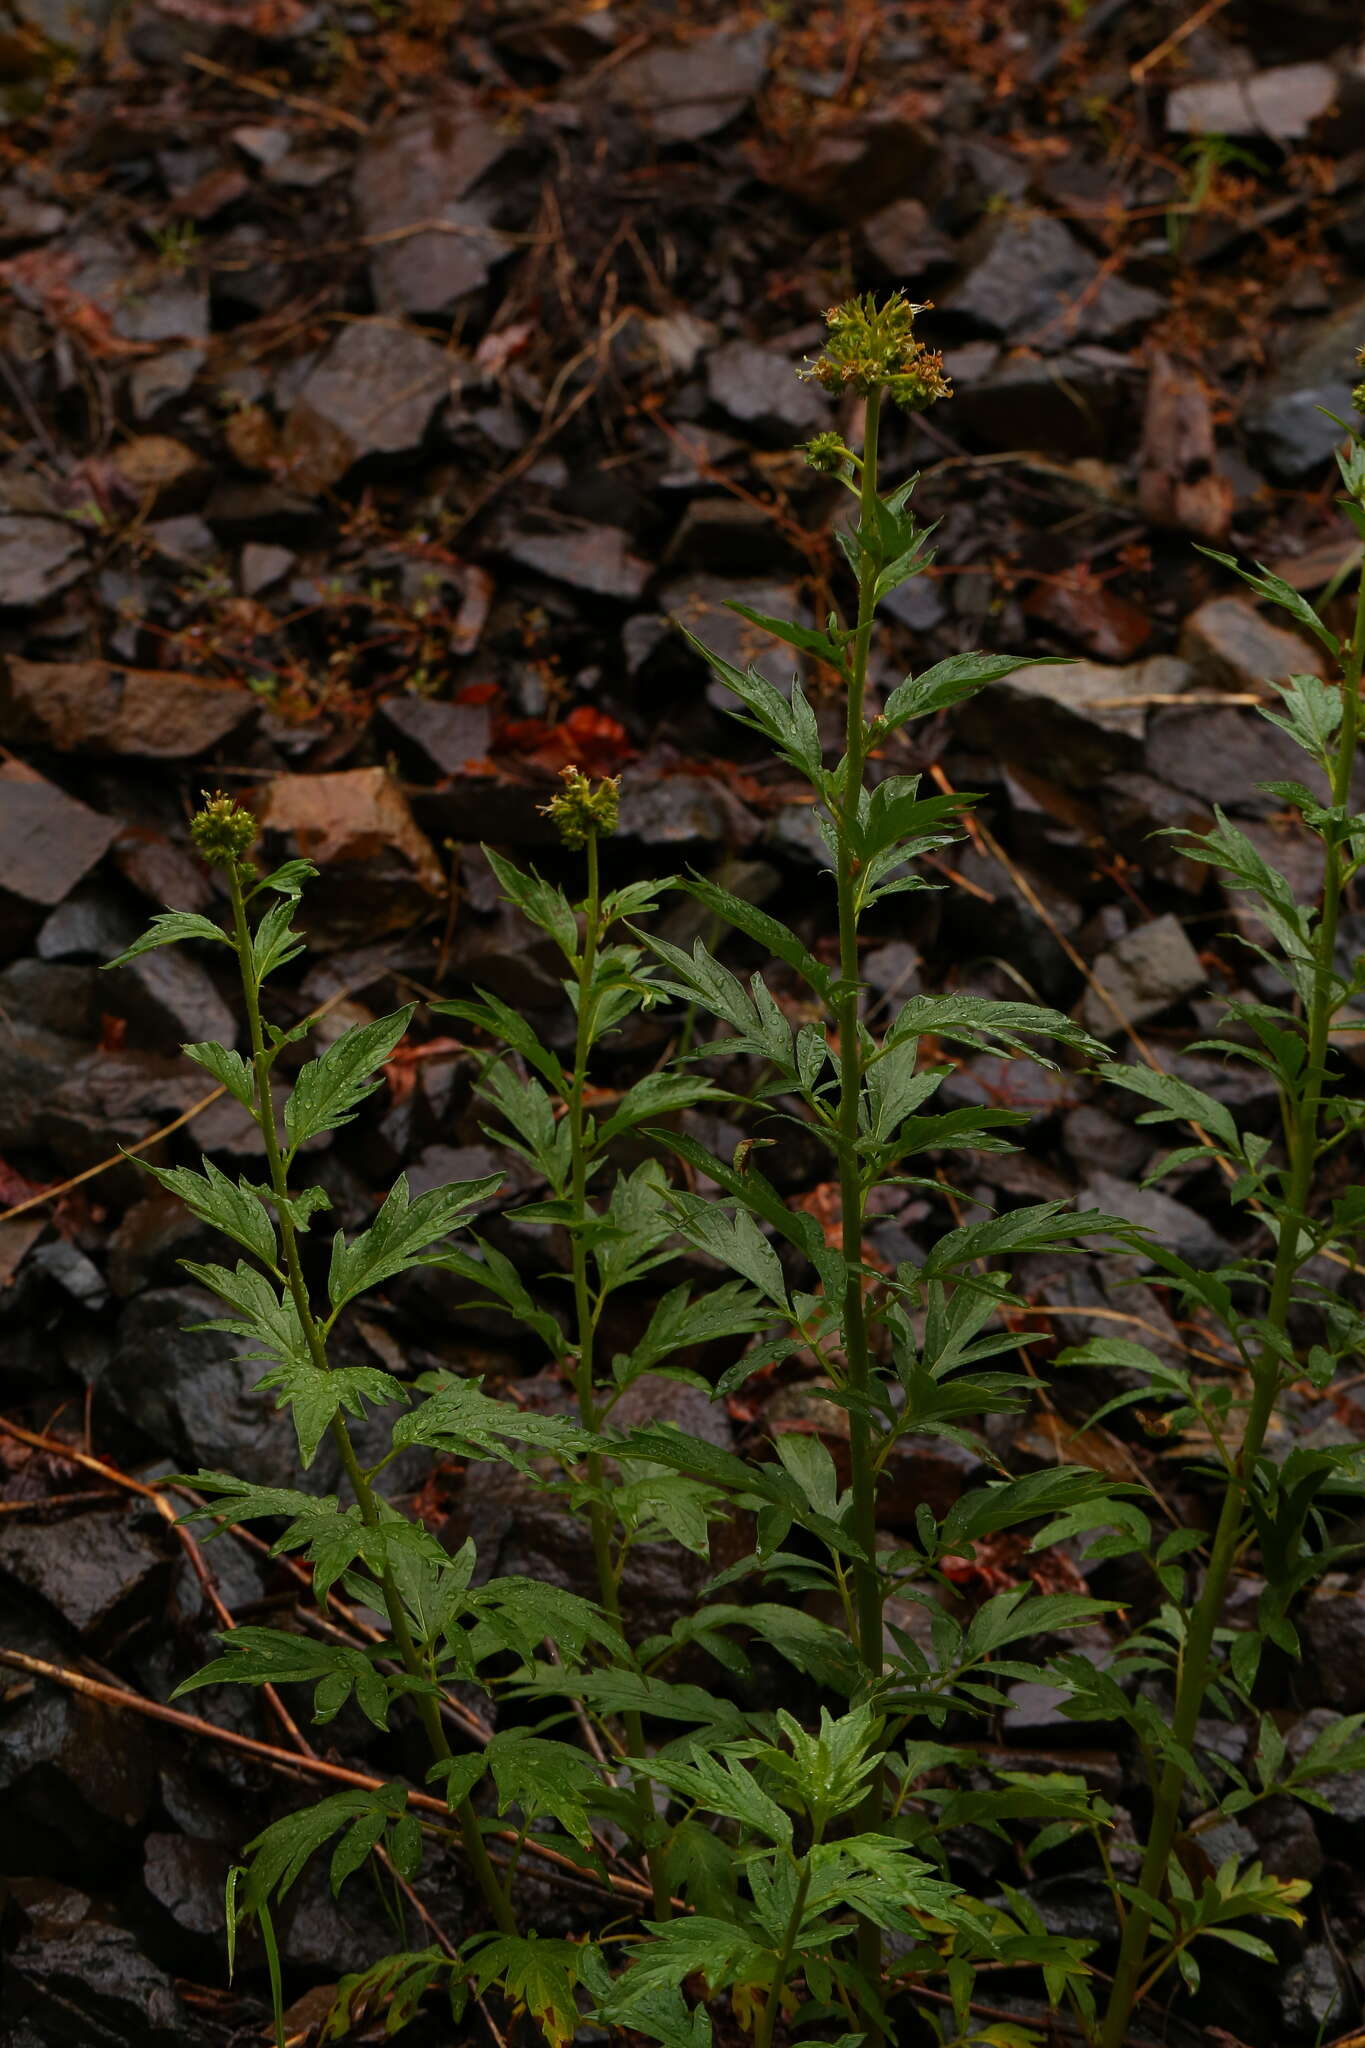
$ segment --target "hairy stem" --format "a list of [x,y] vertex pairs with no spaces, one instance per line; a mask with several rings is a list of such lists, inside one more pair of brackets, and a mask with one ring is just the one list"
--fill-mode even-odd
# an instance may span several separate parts
[[[249,1031],[256,1096],[255,1118],[262,1134],[279,1231],[284,1274],[314,1366],[325,1372],[329,1368],[324,1335],[312,1311],[288,1197],[287,1173],[280,1143],[271,1088],[271,1055],[266,1047],[251,937],[242,889],[242,872],[234,861],[228,868],[234,935]],[[465,1850],[486,1903],[502,1933],[518,1932],[511,1905],[489,1857],[471,1801],[466,1796],[454,1810]],[[380,1501],[360,1465],[343,1415],[335,1413],[329,1429],[367,1527],[377,1526],[381,1519]],[[408,1675],[426,1684],[428,1678],[390,1569],[386,1567],[380,1580],[395,1648]],[[414,1699],[435,1759],[442,1762],[452,1755],[434,1696],[419,1692]]]
[[[876,1684],[883,1670],[882,1584],[876,1561],[875,1474],[871,1435],[871,1371],[862,1270],[866,1194],[858,1145],[863,1066],[860,1026],[858,935],[858,863],[853,851],[866,759],[865,695],[868,657],[875,608],[877,469],[880,392],[866,397],[860,499],[860,528],[863,541],[856,626],[847,703],[846,754],[838,824],[837,888],[841,991],[836,1000],[840,1089],[838,1147],[844,1274],[843,1328],[848,1392],[855,1398],[849,1413],[853,1535],[865,1555],[852,1569],[857,1646],[868,1684]],[[880,1983],[881,1931],[865,1917],[859,1925],[859,1962],[872,1984]],[[881,1825],[883,1797],[879,1776],[873,1780],[858,1812],[859,1829],[875,1833]]]
[[[1308,1014],[1308,1056],[1302,1086],[1286,1117],[1285,1140],[1290,1165],[1267,1309],[1267,1320],[1278,1333],[1285,1328],[1294,1282],[1304,1256],[1300,1248],[1300,1223],[1307,1215],[1320,1146],[1320,1118],[1329,1030],[1334,1012],[1333,965],[1348,841],[1326,846],[1320,916],[1314,940],[1314,975]],[[1175,1743],[1189,1750],[1211,1680],[1213,1641],[1243,1532],[1246,1496],[1283,1380],[1279,1354],[1266,1346],[1254,1362],[1252,1398],[1240,1449],[1228,1477],[1203,1587],[1191,1613],[1182,1650],[1172,1727]],[[1151,1914],[1133,1904],[1127,1918],[1101,2036],[1102,2048],[1124,2048],[1130,2016],[1143,1986],[1152,1922]],[[1357,747],[1360,683],[1365,657],[1365,569],[1358,590],[1353,636],[1343,654],[1342,715],[1331,778],[1333,806],[1348,805]],[[1185,1775],[1178,1761],[1166,1761],[1156,1786],[1152,1820],[1139,1881],[1140,1889],[1155,1899],[1163,1895],[1171,1850],[1176,1839]]]
[[[587,878],[584,937],[577,972],[577,1022],[573,1067],[566,1109],[570,1132],[571,1180],[571,1267],[577,1346],[575,1389],[580,1418],[585,1429],[597,1430],[598,1414],[595,1380],[595,1330],[584,1227],[588,1219],[587,1180],[589,1163],[585,1124],[585,1095],[593,1036],[595,1002],[592,991],[601,939],[600,865],[597,833],[589,832],[586,842]],[[601,1603],[619,1631],[622,1627],[619,1588],[611,1551],[611,1519],[604,1503],[594,1498],[589,1511],[590,1532]],[[642,1779],[635,1785],[639,1820],[657,1919],[671,1917],[670,1896],[657,1853],[647,1846],[655,1815],[648,1783]],[[632,1755],[645,1757],[642,1716],[632,1709],[622,1717]],[[601,1487],[605,1463],[599,1453],[588,1455],[588,1480],[594,1489]]]

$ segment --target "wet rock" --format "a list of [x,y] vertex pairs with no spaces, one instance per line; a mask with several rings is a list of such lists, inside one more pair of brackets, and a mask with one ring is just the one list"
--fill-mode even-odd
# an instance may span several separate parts
[[1052,777],[1071,788],[1088,788],[1107,773],[1137,764],[1149,714],[1145,700],[1154,694],[1178,694],[1189,678],[1183,663],[1159,655],[1141,664],[1114,667],[1091,661],[1025,665],[966,704],[954,715],[967,741],[1031,762],[1044,755]]
[[1321,1583],[1299,1613],[1298,1622],[1312,1683],[1311,1697],[1345,1713],[1365,1710],[1365,1592],[1329,1582]]
[[279,583],[290,571],[297,559],[293,550],[260,542],[248,542],[242,550],[239,568],[240,585],[244,595],[255,597]]
[[1303,780],[1305,758],[1292,739],[1248,707],[1206,706],[1161,708],[1153,712],[1149,726],[1146,753],[1147,771],[1172,786],[1239,815],[1265,816],[1280,808],[1282,800],[1257,786],[1275,780]]
[[407,927],[421,917],[441,895],[446,884],[435,851],[417,826],[401,790],[381,766],[324,774],[278,776],[267,786],[257,807],[262,830],[324,871],[305,899],[300,919],[314,942],[331,947]]
[[427,315],[447,311],[486,282],[495,264],[507,253],[507,246],[490,227],[491,207],[487,199],[467,197],[483,176],[514,146],[508,129],[461,96],[404,117],[364,146],[355,171],[354,194],[360,232],[375,239],[370,256],[370,278],[378,307]]
[[1196,1211],[1157,1188],[1142,1188],[1104,1171],[1091,1170],[1079,1204],[1119,1216],[1147,1232],[1195,1266],[1206,1269],[1225,1261],[1229,1254],[1227,1244]]
[[[131,1832],[144,1820],[155,1788],[155,1746],[149,1742],[130,1741],[126,1714],[38,1680],[29,1694],[0,1717],[0,1796],[4,1797],[6,1825],[0,1832],[0,1870],[56,1876],[98,1877],[127,1857]],[[50,1661],[64,1656],[60,1642],[25,1636],[13,1645]]]
[[750,846],[758,833],[757,822],[718,777],[687,774],[656,776],[634,772],[623,781],[619,826],[620,832],[648,846],[670,846],[700,842],[713,847]]
[[129,377],[129,399],[134,418],[141,422],[154,420],[161,411],[189,392],[207,359],[206,349],[191,346],[170,349],[134,366]]
[[19,941],[41,921],[43,912],[60,903],[104,854],[116,834],[117,825],[17,762],[0,762],[0,947]]
[[[789,690],[793,671],[804,674],[802,658],[727,607],[731,599],[767,616],[790,617],[798,615],[801,593],[793,583],[753,583],[712,576],[701,576],[668,583],[660,593],[660,608],[733,665],[743,668],[752,663],[765,679],[784,692]],[[714,680],[707,685],[707,701],[718,710],[732,709],[737,701],[723,685]],[[699,679],[709,674],[688,650],[684,657]]]
[[[1100,955],[1092,967],[1095,981],[1112,996],[1121,1015],[1137,1025],[1208,986],[1208,974],[1175,915],[1167,914],[1135,928],[1116,946]],[[1082,1003],[1082,1019],[1087,1029],[1099,1037],[1113,1038],[1122,1028],[1112,1008],[1090,987]]]
[[1274,1797],[1248,1810],[1245,1821],[1256,1840],[1258,1852],[1267,1871],[1282,1879],[1303,1879],[1314,1883],[1323,1871],[1325,1856],[1310,1809],[1290,1797]]
[[942,143],[929,127],[914,120],[871,111],[812,128],[797,144],[774,149],[765,169],[770,181],[818,212],[851,226],[897,199],[922,193],[934,182],[930,173]]
[[[1357,2003],[1353,1990],[1344,1977],[1333,1948],[1322,1942],[1311,1942],[1301,1958],[1286,1971],[1278,1989],[1282,2022],[1290,2034],[1317,2043],[1344,2026]],[[1310,69],[1319,67],[1292,67]]]
[[1214,814],[1192,797],[1149,775],[1136,772],[1111,776],[1101,786],[1100,801],[1106,836],[1122,853],[1152,877],[1191,894],[1201,894],[1211,880],[1211,869],[1182,852],[1180,841],[1163,835],[1168,833],[1201,834],[1213,828]]
[[1322,410],[1350,419],[1354,361],[1365,319],[1365,298],[1359,295],[1305,338],[1244,411],[1244,418],[1273,477],[1291,484],[1328,462],[1342,441],[1342,432]]
[[30,662],[12,656],[0,674],[0,739],[15,745],[44,745],[66,752],[84,752],[156,759],[194,758],[210,751],[243,725],[256,709],[256,699],[238,686],[185,674],[126,668],[102,661]]
[[[973,439],[990,449],[1016,450],[1023,446],[1057,457],[1104,457],[1109,453],[1132,365],[1126,357],[1099,346],[1087,345],[1044,357],[1031,347],[1015,349],[970,371],[948,362],[956,393],[944,412],[944,421],[956,431],[959,423]],[[953,352],[956,357],[967,356],[964,349]]]
[[1064,576],[1044,582],[1025,605],[1025,614],[1053,627],[1099,661],[1126,662],[1136,655],[1151,637],[1152,621],[1145,610],[1089,576]]
[[895,283],[902,287],[919,277],[939,273],[953,264],[955,252],[952,240],[935,227],[923,202],[912,197],[893,202],[862,222],[861,235],[868,252]]
[[55,1528],[36,1518],[10,1522],[0,1529],[0,1574],[15,1588],[42,1601],[82,1636],[105,1635],[151,1609],[158,1589],[163,1590],[169,1575],[167,1556],[155,1533],[139,1524],[138,1516],[122,1511],[92,1511],[68,1516]]
[[1208,600],[1186,619],[1180,639],[1180,653],[1198,681],[1211,687],[1255,692],[1265,680],[1285,682],[1291,674],[1322,674],[1324,656],[1304,637],[1266,619],[1252,604],[1235,595]]
[[181,843],[176,843],[151,826],[127,825],[112,848],[112,862],[126,881],[146,900],[159,909],[169,904],[185,909],[214,914],[222,908],[208,869]]
[[75,527],[54,519],[0,514],[0,608],[27,609],[41,604],[79,580],[88,566],[83,539]]
[[1244,79],[1225,78],[1179,86],[1169,94],[1166,106],[1166,128],[1172,134],[1265,137],[1284,142],[1303,140],[1336,98],[1340,82],[1327,64],[1310,62],[1270,67]]
[[1133,1181],[1143,1174],[1153,1152],[1153,1136],[1148,1132],[1125,1123],[1094,1104],[1082,1103],[1068,1112],[1062,1121],[1063,1143],[1073,1164],[1084,1173],[1092,1171],[1101,1160],[1107,1169]]
[[259,1362],[241,1357],[241,1341],[223,1333],[190,1327],[218,1315],[221,1305],[200,1288],[179,1287],[153,1290],[130,1301],[119,1319],[115,1357],[96,1391],[96,1414],[112,1412],[183,1469],[225,1469],[267,1485],[294,1485],[297,1450],[292,1423],[274,1408],[272,1397],[251,1392],[262,1372]]
[[151,1898],[165,1911],[179,1933],[200,1940],[217,1942],[222,1939],[224,1887],[233,1856],[225,1844],[180,1834],[150,1833],[143,1844],[143,1881]]
[[706,497],[691,501],[667,548],[665,562],[670,571],[696,569],[743,575],[765,575],[791,566],[792,549],[775,526],[768,508],[725,497]]
[[93,967],[21,958],[0,973],[0,1019],[22,1019],[27,1028],[90,1042],[98,1036],[99,1016],[97,1005],[96,971]]
[[713,403],[733,421],[775,445],[783,445],[828,426],[828,403],[815,386],[797,381],[794,361],[783,352],[739,339],[711,351],[706,360],[707,391]]
[[773,34],[772,23],[762,22],[740,33],[723,30],[672,45],[656,44],[612,68],[602,82],[611,98],[629,107],[647,132],[663,143],[695,141],[719,131],[740,114],[764,81]]
[[173,1055],[184,1045],[213,1041],[230,1047],[236,1044],[239,1026],[235,1015],[200,962],[184,949],[163,948],[146,953],[108,974],[104,1000],[105,1010],[126,1019],[129,1047]]
[[1134,331],[1153,318],[1162,305],[1158,294],[1110,276],[1093,293],[1088,290],[1098,271],[1097,260],[1059,220],[1040,214],[1008,214],[989,217],[973,233],[963,251],[964,274],[943,299],[944,308],[988,334],[1017,338],[1043,330],[1056,347],[1073,339],[1114,340]]
[[72,2048],[192,2048],[202,2037],[168,1975],[142,1953],[134,1936],[128,1930],[88,1917],[70,1929],[39,1928],[20,1938],[10,1953],[5,2003],[11,2013],[35,2026],[44,2042],[72,2044]]
[[1010,1058],[996,1054],[978,1054],[965,1061],[946,1077],[935,1100],[945,1109],[967,1105],[1001,1107],[1026,1113],[1036,1123],[1073,1107],[1079,1098],[1076,1077],[1061,1070],[1050,1070],[1027,1058]]
[[181,1256],[216,1257],[215,1240],[175,1196],[153,1184],[149,1192],[128,1207],[110,1239],[107,1264],[108,1284],[117,1298],[126,1299],[152,1287],[173,1285],[180,1277],[175,1263]]
[[385,723],[428,768],[434,768],[440,775],[457,775],[486,761],[492,739],[492,718],[490,705],[426,698],[406,693],[382,699],[378,708]]
[[499,538],[500,551],[526,568],[589,594],[630,602],[639,598],[650,576],[650,566],[631,551],[631,535],[613,526],[583,525],[572,529],[555,531],[507,530]]
[[301,384],[286,425],[283,448],[287,474],[298,489],[311,493],[327,488],[364,456],[406,452],[420,445],[434,409],[451,389],[451,362],[442,349],[407,326],[374,317],[348,323]]

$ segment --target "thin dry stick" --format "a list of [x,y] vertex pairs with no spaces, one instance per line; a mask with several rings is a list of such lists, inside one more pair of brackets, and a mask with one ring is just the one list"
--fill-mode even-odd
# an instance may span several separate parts
[[101,1175],[127,1158],[142,1152],[190,1121],[227,1092],[220,1086],[196,1101],[190,1108],[162,1127],[132,1145],[127,1146],[93,1166],[61,1182],[46,1188],[1,1212],[0,1223],[6,1222],[45,1202],[54,1200],[81,1184]]

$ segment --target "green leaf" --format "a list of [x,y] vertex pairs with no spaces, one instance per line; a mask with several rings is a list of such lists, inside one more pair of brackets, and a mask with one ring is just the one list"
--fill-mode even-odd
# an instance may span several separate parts
[[567,1418],[521,1411],[508,1402],[497,1401],[482,1393],[477,1381],[451,1381],[439,1375],[428,1375],[419,1383],[424,1387],[435,1384],[439,1390],[396,1422],[392,1438],[395,1449],[421,1442],[455,1457],[507,1456],[505,1440],[532,1445],[573,1459],[606,1448],[605,1440]]
[[182,1045],[181,1049],[185,1056],[204,1068],[245,1107],[252,1109],[254,1102],[254,1078],[252,1066],[238,1053],[213,1042]]
[[703,1101],[720,1099],[725,1092],[707,1079],[664,1071],[649,1073],[629,1088],[598,1134],[598,1144],[605,1144],[652,1117],[666,1115]]
[[656,1305],[643,1335],[630,1354],[617,1354],[611,1365],[617,1385],[625,1386],[679,1349],[690,1349],[725,1337],[756,1333],[771,1323],[771,1312],[738,1281],[729,1281],[701,1296],[693,1296],[686,1283],[669,1290]]
[[478,1290],[464,1306],[493,1307],[504,1311],[526,1328],[537,1333],[555,1358],[563,1355],[567,1345],[564,1334],[551,1312],[537,1306],[507,1256],[483,1239],[476,1237],[477,1258],[459,1247],[424,1256],[420,1262],[451,1272]]
[[348,1245],[341,1231],[334,1238],[328,1286],[334,1313],[360,1293],[417,1264],[419,1254],[464,1223],[475,1205],[501,1185],[500,1174],[475,1181],[449,1184],[410,1200],[406,1174],[401,1174],[371,1226]]
[[172,1701],[208,1685],[231,1684],[257,1685],[314,1682],[317,1687],[315,1720],[331,1721],[354,1689],[358,1705],[379,1729],[387,1728],[389,1685],[366,1652],[267,1628],[242,1626],[218,1636],[225,1653],[180,1684],[171,1695]]
[[570,964],[575,964],[578,952],[578,923],[570,904],[561,890],[544,880],[533,871],[524,872],[485,844],[483,851],[504,893],[533,925],[549,935]]
[[323,1054],[302,1066],[284,1112],[291,1156],[307,1139],[350,1122],[359,1104],[382,1084],[382,1075],[376,1074],[405,1035],[417,1005],[409,1003],[390,1015],[368,1024],[349,1027]]
[[1306,754],[1320,765],[1327,765],[1331,757],[1334,738],[1341,721],[1342,709],[1341,694],[1315,675],[1292,675],[1287,684],[1274,684],[1285,704],[1284,715],[1260,706],[1260,715],[1289,734]]
[[827,998],[832,984],[831,976],[788,927],[753,905],[699,876],[692,876],[682,882],[681,887],[710,911],[759,944],[766,953],[781,960],[790,967],[819,995]]
[[433,1002],[429,1006],[433,1013],[450,1016],[477,1027],[518,1054],[544,1078],[555,1092],[562,1096],[567,1093],[567,1080],[561,1063],[555,1054],[543,1045],[531,1024],[493,994],[479,988],[477,1001],[453,1001]]
[[249,901],[262,891],[269,890],[286,897],[295,898],[300,894],[304,884],[319,873],[318,867],[306,859],[296,858],[286,861],[257,883],[247,892],[245,900]]
[[487,1749],[487,1762],[497,1786],[499,1815],[514,1805],[522,1808],[523,1826],[530,1829],[536,1821],[548,1815],[585,1848],[592,1846],[592,1835],[587,1813],[587,1801],[601,1789],[601,1771],[590,1755],[570,1745],[512,1729],[496,1734]]
[[477,1937],[479,1945],[467,1964],[470,1980],[481,1993],[496,1985],[515,2006],[523,2005],[541,2029],[550,2048],[568,2048],[582,2022],[575,1994],[585,1956],[584,1947],[575,1941],[543,1938],[531,1933],[523,1937],[503,1934]]
[[1340,654],[1340,643],[1336,635],[1327,628],[1304,596],[1285,581],[1258,563],[1254,574],[1242,568],[1234,557],[1200,545],[1198,551],[1229,569],[1257,594],[1287,611],[1302,625],[1335,657]]
[[688,1241],[750,1282],[763,1298],[784,1313],[791,1313],[788,1288],[778,1255],[748,1210],[742,1207],[731,1210],[678,1189],[672,1198],[681,1229]]
[[739,699],[745,710],[729,712],[742,724],[762,733],[780,754],[819,787],[822,781],[821,752],[817,723],[807,701],[794,681],[791,704],[752,666],[742,672],[708,647],[678,621],[683,636],[725,686]]
[[267,910],[252,936],[252,950],[254,970],[258,983],[263,983],[270,974],[303,952],[303,941],[291,925],[296,901],[291,896]]
[[367,1401],[378,1406],[408,1399],[403,1383],[376,1366],[318,1368],[310,1359],[283,1361],[259,1381],[258,1390],[277,1390],[277,1407],[289,1407],[297,1436],[301,1462],[305,1470],[311,1466],[322,1437],[338,1414],[343,1412],[360,1417]]
[[[281,1900],[293,1886],[314,1853],[339,1832],[351,1829],[357,1821],[375,1822],[374,1841],[389,1822],[403,1812],[407,1796],[406,1788],[395,1783],[374,1789],[348,1789],[325,1798],[272,1824],[245,1847],[252,1858],[247,1889],[251,1909],[272,1896]],[[364,1860],[365,1848],[352,1867]]]
[[716,1754],[695,1745],[688,1756],[630,1758],[632,1770],[667,1786],[701,1810],[734,1821],[777,1844],[787,1846],[792,1842],[792,1819],[770,1798],[741,1760],[731,1754]]
[[1144,1097],[1158,1107],[1137,1119],[1144,1124],[1177,1118],[1198,1125],[1219,1141],[1228,1153],[1239,1156],[1241,1149],[1239,1132],[1228,1108],[1211,1096],[1175,1076],[1140,1066],[1114,1063],[1104,1069],[1104,1080]]
[[891,692],[881,716],[891,731],[912,720],[951,707],[1024,666],[1034,665],[1034,657],[1013,657],[966,652],[948,658],[916,677],[908,677]]
[[196,1217],[206,1222],[243,1247],[274,1272],[278,1255],[274,1223],[259,1197],[243,1182],[234,1185],[207,1156],[202,1175],[187,1167],[168,1169],[146,1166],[159,1185],[176,1195]]
[[726,608],[796,649],[814,656],[843,674],[847,673],[841,645],[828,632],[769,616],[735,600],[725,600]]
[[231,941],[227,933],[209,919],[196,913],[168,911],[157,915],[139,939],[114,958],[103,964],[105,970],[115,968],[153,949],[191,939],[198,939],[230,945]]

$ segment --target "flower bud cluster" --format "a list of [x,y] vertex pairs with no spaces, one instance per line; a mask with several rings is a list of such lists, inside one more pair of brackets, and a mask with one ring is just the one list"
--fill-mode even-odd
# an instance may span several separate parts
[[611,834],[616,828],[619,811],[620,777],[602,778],[596,786],[576,767],[568,766],[559,771],[566,786],[545,805],[539,807],[541,814],[548,816],[556,827],[565,845],[570,848],[582,847],[589,838]]
[[873,294],[853,298],[825,313],[828,336],[823,354],[807,363],[797,374],[835,394],[849,390],[866,397],[886,388],[893,402],[907,410],[918,411],[952,392],[944,372],[941,355],[929,349],[913,335],[914,317],[929,307],[909,301],[898,291],[879,307]]
[[210,865],[227,867],[242,860],[258,837],[258,826],[253,814],[220,791],[210,796],[204,791],[202,805],[191,821],[190,832],[194,844],[201,857]]

